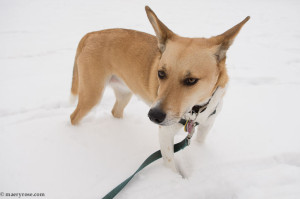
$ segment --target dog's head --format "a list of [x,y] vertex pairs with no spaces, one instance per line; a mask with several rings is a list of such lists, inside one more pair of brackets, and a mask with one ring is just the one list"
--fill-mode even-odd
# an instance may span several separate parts
[[157,97],[148,114],[149,118],[154,122],[161,125],[170,125],[179,121],[181,117],[191,109],[195,105],[205,103],[210,97],[217,87],[224,87],[228,81],[228,78],[225,66],[226,53],[238,33],[244,24],[248,21],[250,17],[245,18],[242,22],[220,35],[208,39],[204,38],[187,38],[181,37],[172,32],[168,27],[161,22],[150,8],[146,6],[146,11],[148,18],[154,29],[158,42],[158,46],[161,53],[161,58],[157,70],[157,76],[159,83],[159,87]]

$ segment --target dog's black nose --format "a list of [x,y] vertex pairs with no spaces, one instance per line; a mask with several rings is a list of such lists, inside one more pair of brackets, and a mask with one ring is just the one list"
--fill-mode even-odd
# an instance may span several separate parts
[[159,124],[163,122],[166,117],[166,113],[161,110],[162,109],[156,108],[151,108],[148,113],[148,116],[151,121],[157,124]]

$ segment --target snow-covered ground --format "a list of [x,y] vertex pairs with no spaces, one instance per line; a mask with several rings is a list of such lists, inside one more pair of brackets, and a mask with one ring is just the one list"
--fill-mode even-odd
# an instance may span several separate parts
[[[108,88],[100,105],[86,117],[78,127],[71,126],[69,116],[76,106],[68,103],[74,55],[78,42],[85,33],[96,30],[118,27],[135,29],[154,34],[143,7],[148,4],[168,27],[180,35],[191,37],[207,37],[219,34],[236,24],[249,14],[252,18],[243,28],[229,52],[227,64],[231,80],[222,111],[205,144],[201,145],[194,140],[190,147],[176,154],[176,159],[187,178],[183,178],[164,167],[161,160],[148,167],[133,179],[117,198],[171,198],[224,199],[234,198],[245,199],[300,199],[300,124],[299,120],[300,106],[300,0],[253,0],[249,1],[229,0],[212,0],[168,1],[154,0],[150,2],[138,0],[127,1],[117,0],[104,1],[98,0],[53,0],[49,1],[27,0],[0,0],[0,186],[0,193],[46,193],[44,198],[65,199],[85,199],[100,198],[135,171],[145,158],[158,149],[157,126],[147,119],[148,106],[134,97],[126,109],[124,120],[114,119],[110,113],[114,100],[113,92]],[[182,132],[175,138],[179,141],[186,135]]]

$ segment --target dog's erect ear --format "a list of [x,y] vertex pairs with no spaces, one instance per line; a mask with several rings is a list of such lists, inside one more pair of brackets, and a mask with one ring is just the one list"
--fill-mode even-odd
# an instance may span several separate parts
[[170,38],[175,34],[170,30],[169,30],[167,26],[162,23],[157,17],[154,12],[149,8],[151,7],[145,6],[145,9],[149,20],[154,29],[156,36],[158,40],[158,46],[161,52],[163,52],[165,49],[166,44],[168,39],[172,39]]
[[214,44],[215,45],[217,46],[217,51],[215,54],[218,62],[221,62],[225,57],[226,59],[226,53],[229,48],[233,42],[235,38],[243,26],[250,18],[249,16],[248,16],[241,22],[235,26],[223,33],[223,34],[210,38]]

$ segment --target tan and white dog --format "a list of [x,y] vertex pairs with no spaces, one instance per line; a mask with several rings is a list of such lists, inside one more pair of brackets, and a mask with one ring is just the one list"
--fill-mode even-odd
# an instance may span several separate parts
[[156,36],[134,30],[122,29],[111,29],[88,33],[80,40],[75,59],[71,93],[78,96],[78,104],[76,109],[70,117],[73,125],[77,124],[101,99],[105,86],[109,84],[113,89],[116,97],[116,101],[112,110],[112,115],[117,118],[122,118],[124,109],[130,100],[133,93],[142,98],[151,108],[148,114],[150,120],[159,125],[159,137],[161,150],[165,164],[173,170],[178,172],[174,159],[173,147],[175,134],[182,126],[178,120],[186,117],[194,105],[207,105],[198,116],[195,121],[199,122],[197,140],[203,142],[214,121],[217,114],[220,110],[228,79],[225,63],[226,59],[226,52],[243,25],[248,21],[250,17],[245,18],[242,22],[220,35],[209,38],[185,38],[174,33],[160,21],[152,10],[146,5],[146,11],[148,18],[154,29]]

